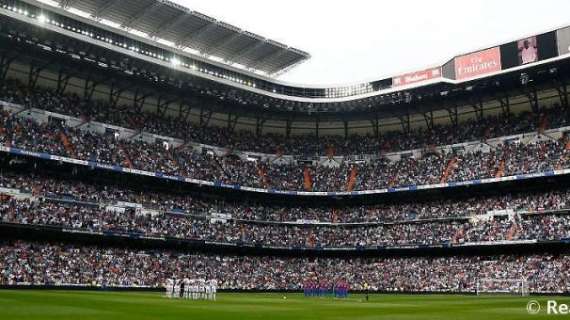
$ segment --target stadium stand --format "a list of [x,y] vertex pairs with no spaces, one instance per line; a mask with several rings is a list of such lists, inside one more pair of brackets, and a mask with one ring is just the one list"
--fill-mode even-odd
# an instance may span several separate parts
[[[524,279],[531,293],[569,293],[567,242],[570,237],[570,138],[570,115],[567,90],[569,63],[562,41],[570,38],[570,27],[535,36],[541,44],[538,61],[522,66],[506,53],[506,44],[492,49],[500,69],[465,76],[460,56],[434,69],[352,86],[329,88],[308,88],[280,83],[271,77],[310,57],[305,52],[212,20],[165,1],[145,1],[162,13],[154,20],[129,21],[125,15],[135,3],[115,1],[105,9],[99,1],[55,1],[56,7],[33,0],[0,1],[0,286],[162,288],[167,278],[217,279],[222,290],[302,290],[307,279],[348,284],[352,289],[363,290],[366,282],[373,291],[476,293],[481,279]],[[193,53],[192,31],[184,34],[183,24],[204,23],[198,46],[222,56],[224,63]],[[156,29],[169,20],[167,13],[183,16],[162,32]],[[96,15],[94,19],[73,14],[69,7]],[[266,75],[231,66],[233,60]],[[102,18],[114,20],[123,28],[100,24]],[[160,35],[173,41],[171,46],[154,40]],[[146,36],[131,33],[139,27]],[[218,38],[219,33],[227,33],[227,41]]]
[[[70,127],[58,119],[58,114],[51,114],[47,122],[30,117],[13,117],[8,113],[4,113],[5,130],[3,138],[8,145],[29,151],[42,152],[50,154],[155,172],[184,176],[196,179],[269,189],[319,191],[346,191],[351,170],[355,169],[355,175],[351,190],[370,190],[401,186],[438,184],[445,175],[445,182],[464,181],[542,172],[568,168],[568,159],[565,135],[557,140],[550,136],[538,133],[530,139],[501,139],[485,152],[479,148],[471,152],[456,153],[448,146],[439,146],[444,148],[423,150],[418,157],[402,157],[393,161],[384,157],[359,164],[340,163],[337,167],[321,165],[311,169],[311,184],[303,183],[307,178],[303,166],[295,163],[275,165],[269,162],[255,162],[244,160],[237,155],[227,154],[220,156],[199,154],[194,148],[175,147],[163,141],[151,143],[138,139],[120,140],[112,133],[98,134],[85,125],[85,130]],[[81,104],[76,97],[59,96],[47,91],[29,97],[16,94],[6,87],[5,103],[21,102],[29,109],[46,105],[48,111],[61,111],[60,120],[73,113],[64,106]],[[543,112],[545,117],[554,115],[560,108],[554,107]],[[453,158],[454,168],[445,172],[447,166]],[[265,170],[265,180],[259,176],[259,169]],[[504,131],[506,135],[517,134],[517,127],[512,132]],[[129,154],[138,154],[137,158],[132,160]],[[27,109],[16,109],[15,114]],[[79,115],[79,119],[90,116]],[[479,132],[485,129],[475,127]],[[482,137],[476,137],[481,144]],[[163,130],[163,136],[169,130]],[[530,130],[532,126],[524,128]]]

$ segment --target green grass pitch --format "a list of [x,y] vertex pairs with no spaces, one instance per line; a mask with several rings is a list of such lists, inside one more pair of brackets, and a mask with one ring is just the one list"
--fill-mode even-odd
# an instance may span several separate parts
[[21,319],[105,319],[137,320],[154,319],[186,319],[190,320],[243,319],[275,320],[282,319],[302,320],[307,319],[383,319],[398,320],[409,319],[420,320],[425,319],[444,320],[448,319],[477,320],[541,319],[552,318],[543,311],[537,315],[529,315],[526,310],[526,306],[529,301],[535,299],[545,306],[547,299],[555,299],[560,303],[570,304],[570,297],[459,296],[433,295],[389,295],[385,294],[371,295],[369,302],[365,302],[362,295],[353,295],[346,299],[341,300],[329,298],[305,298],[300,294],[276,294],[218,293],[218,301],[194,301],[169,299],[158,293],[107,292],[20,290],[0,290],[0,320]]

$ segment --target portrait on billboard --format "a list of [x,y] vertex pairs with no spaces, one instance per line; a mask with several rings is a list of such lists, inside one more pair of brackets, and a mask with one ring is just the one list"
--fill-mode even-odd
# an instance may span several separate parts
[[537,38],[535,37],[531,37],[519,40],[517,43],[518,51],[519,64],[522,65],[538,61],[538,57]]

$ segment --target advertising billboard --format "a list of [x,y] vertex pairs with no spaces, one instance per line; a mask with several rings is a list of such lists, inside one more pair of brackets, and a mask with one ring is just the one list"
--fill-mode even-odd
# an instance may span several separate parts
[[421,82],[441,77],[442,72],[440,67],[435,67],[437,68],[432,68],[420,71],[409,73],[395,77],[393,79],[392,83],[394,87],[407,85]]
[[461,56],[455,57],[455,75],[457,80],[464,80],[491,73],[501,71],[501,55],[499,47],[494,47],[489,49]]

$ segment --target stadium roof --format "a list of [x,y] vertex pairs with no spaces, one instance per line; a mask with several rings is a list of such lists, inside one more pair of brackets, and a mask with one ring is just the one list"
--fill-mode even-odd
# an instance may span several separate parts
[[308,53],[252,33],[166,0],[55,0],[59,6],[67,10],[74,9],[87,13],[94,18],[109,21],[116,24],[125,29],[133,29],[144,33],[151,37],[168,41],[181,48],[189,48],[206,57],[216,57],[229,64],[238,64],[247,69],[261,71],[269,75],[280,74],[311,57]]

